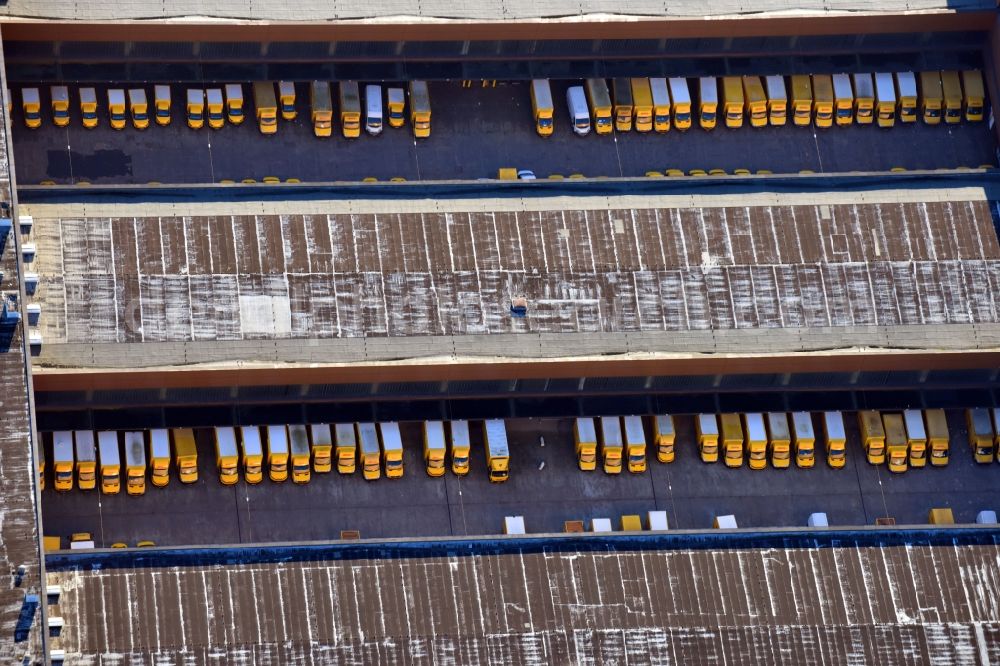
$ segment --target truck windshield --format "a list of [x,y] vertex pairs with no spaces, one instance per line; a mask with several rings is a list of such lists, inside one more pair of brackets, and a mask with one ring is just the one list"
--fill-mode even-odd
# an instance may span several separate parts
[[716,117],[716,112],[702,112],[702,119],[707,122],[711,122],[715,121]]
[[545,128],[552,127],[553,123],[552,118],[548,117],[549,118],[544,117],[538,119],[538,126]]
[[757,460],[764,459],[766,455],[765,451],[761,450],[756,451],[752,451],[749,458]]
[[276,472],[284,472],[287,468],[287,464],[282,462],[283,463],[272,463],[271,469]]
[[635,463],[642,462],[645,458],[646,457],[642,454],[634,454],[629,456],[629,461]]
[[742,457],[742,451],[735,449],[728,449],[726,453],[726,458],[737,459]]
[[707,444],[703,444],[702,449],[705,453],[717,453],[717,444],[713,443],[709,443]]
[[157,477],[166,476],[168,475],[168,471],[166,467],[155,467],[152,471],[152,475]]
[[110,473],[105,475],[104,473],[103,478],[106,482],[110,482],[117,483],[119,478],[119,473]]
[[156,116],[161,118],[170,116],[169,115],[169,108],[157,108],[156,112]]
[[775,459],[779,459],[781,460],[788,459],[789,455],[789,451],[786,449],[774,450],[773,455]]
[[309,471],[309,465],[297,464],[293,466],[293,470],[298,473],[304,473]]
[[72,477],[72,470],[68,470],[66,471],[57,471],[56,476],[59,479],[68,479]]
[[249,464],[246,468],[246,473],[251,475],[255,475],[261,473],[261,466],[259,465],[249,466]]
[[402,460],[387,460],[386,463],[387,468],[396,468],[402,466]]
[[987,447],[979,446],[976,450],[976,455],[981,456],[992,456],[992,447]]
[[675,115],[677,122],[688,122],[690,119],[690,112],[677,112]]
[[236,117],[243,117],[243,112],[242,108],[234,106],[229,107],[229,115]]
[[453,461],[455,465],[463,466],[467,464],[469,459],[468,456],[456,456]]
[[428,466],[435,469],[440,468],[444,466],[444,460],[439,458],[431,458],[428,462]]
[[947,454],[947,450],[943,449],[934,449],[931,453],[932,457],[945,457]]
[[67,109],[61,109],[57,108],[53,110],[53,115],[57,118],[61,118],[68,117],[69,114]]
[[190,112],[189,113],[189,118],[192,120],[201,120],[202,118],[202,113],[198,112],[192,112],[194,111]]
[[580,460],[584,462],[591,462],[595,461],[596,457],[596,453],[582,453],[580,456]]

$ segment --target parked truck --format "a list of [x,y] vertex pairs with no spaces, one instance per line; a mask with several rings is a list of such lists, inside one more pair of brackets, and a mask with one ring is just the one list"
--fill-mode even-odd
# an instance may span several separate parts
[[687,79],[683,77],[672,77],[668,79],[668,86],[669,86],[674,127],[681,131],[690,129],[692,122],[691,97]]
[[675,430],[672,416],[667,414],[656,415],[652,419],[652,429],[654,441],[656,448],[658,461],[662,463],[670,463],[674,461],[675,455]]
[[637,132],[650,132],[653,128],[653,113],[654,109],[653,102],[652,91],[649,79],[644,77],[630,78],[631,91],[634,105],[634,127]]
[[603,78],[592,78],[586,80],[584,88],[592,117],[592,123],[595,131],[598,135],[611,133],[613,129],[611,97],[606,82]]
[[51,97],[51,108],[54,125],[58,127],[64,127],[68,126],[70,122],[69,107],[70,104],[68,87],[64,85],[58,85],[50,87]]
[[83,127],[87,129],[92,129],[98,126],[97,101],[96,89],[92,87],[83,87],[79,89],[81,116]]
[[423,422],[423,457],[427,474],[432,477],[439,477],[445,474],[445,461],[447,454],[447,446],[445,438],[444,425],[443,421],[433,420]]
[[359,138],[361,131],[361,102],[359,84],[355,81],[339,81],[340,123],[343,136],[347,138]]
[[828,465],[832,468],[843,468],[846,463],[846,432],[842,413],[838,411],[827,411],[822,413],[823,421],[823,430],[826,447]]
[[696,421],[696,433],[700,455],[703,462],[710,463],[718,462],[719,426],[717,418],[715,414],[703,414],[697,414]]
[[645,471],[647,466],[646,459],[646,439],[641,417],[637,416],[626,416],[622,418],[625,443],[628,459],[628,470],[632,473],[641,473]]
[[377,429],[375,424],[370,422],[361,422],[356,424],[356,435],[358,443],[360,460],[364,479],[369,481],[379,479],[381,475],[380,458],[380,449]]
[[309,483],[311,477],[310,450],[306,425],[288,425],[287,429],[290,448],[292,479],[294,483],[299,484]]
[[144,494],[147,469],[147,464],[145,452],[146,446],[144,433],[140,431],[129,431],[124,433],[124,443],[126,471],[126,486],[127,494],[131,496],[140,496]]
[[890,472],[897,473],[905,472],[907,468],[908,450],[906,433],[903,415],[899,413],[887,413],[882,416],[885,438],[885,448]]
[[234,485],[239,479],[238,469],[239,465],[239,453],[237,445],[235,428],[230,426],[215,427],[214,434],[216,465],[220,482],[224,485]]
[[203,127],[205,114],[204,110],[205,104],[205,98],[204,89],[187,89],[187,96],[186,112],[188,127],[192,129],[199,129]]
[[283,482],[287,480],[288,476],[289,451],[287,426],[283,425],[270,425],[265,427],[266,450],[269,479],[273,482]]
[[452,470],[455,475],[460,476],[465,476],[469,470],[469,459],[471,448],[471,441],[468,421],[464,420],[454,420],[449,422],[449,441],[451,449],[452,463]]
[[400,478],[404,475],[403,448],[398,423],[394,422],[381,422],[379,426],[379,437],[382,453],[382,458],[387,478]]
[[78,430],[73,433],[75,451],[77,484],[81,490],[90,490],[96,488],[97,466],[97,458],[94,432],[90,430]]
[[925,467],[927,462],[927,435],[922,412],[918,409],[909,409],[903,411],[903,416],[906,432],[907,445],[909,452],[909,466],[914,467]]
[[124,89],[111,89],[107,90],[110,127],[116,130],[122,130],[126,127],[127,121],[126,101]]
[[405,122],[405,89],[397,87],[389,87],[387,90],[387,95],[388,123],[390,127],[397,128],[404,126]]
[[723,455],[725,464],[733,468],[742,466],[743,460],[744,436],[740,416],[736,413],[722,413],[720,417]]
[[970,445],[977,463],[983,464],[992,462],[994,457],[994,428],[989,410],[982,408],[966,409],[966,423]]
[[652,98],[653,112],[653,130],[660,133],[669,132],[671,125],[671,100],[669,92],[669,88],[666,78],[649,78],[650,89]]
[[221,129],[225,123],[225,105],[222,88],[210,88],[205,91],[206,98],[207,116],[208,126],[212,129]]
[[112,495],[120,493],[120,481],[121,471],[118,434],[113,431],[100,431],[98,435],[98,447],[101,481],[101,491],[105,494]]
[[329,473],[332,469],[332,457],[333,443],[331,429],[329,424],[314,424],[309,426],[310,441],[312,456],[313,471],[320,473]]
[[948,464],[949,459],[950,437],[946,415],[943,409],[928,409],[924,412],[930,452],[930,462],[932,466],[944,466]]
[[128,90],[129,112],[132,120],[133,128],[140,130],[144,130],[148,128],[149,124],[149,116],[148,103],[145,90],[142,88],[132,88]]
[[553,132],[553,116],[554,108],[550,85],[548,79],[535,79],[530,82],[530,93],[535,124],[535,129],[538,135],[544,137],[550,136]]
[[158,125],[163,126],[169,125],[171,121],[171,91],[169,85],[154,85],[154,112],[156,121]]
[[337,467],[339,474],[353,474],[356,468],[356,459],[358,446],[355,425],[351,423],[337,423],[334,427],[334,432],[336,440],[336,447]]
[[263,444],[259,426],[242,426],[240,430],[241,455],[245,481],[251,484],[259,484],[263,478]]
[[22,110],[26,127],[30,129],[36,129],[40,127],[42,122],[41,117],[41,106],[39,88],[22,88]]
[[601,454],[604,472],[608,474],[619,474],[622,470],[622,454],[623,444],[620,419],[616,417],[599,417]]
[[255,81],[253,85],[256,118],[258,122],[259,131],[265,135],[275,134],[277,130],[277,105],[273,81]]
[[154,429],[150,431],[149,444],[150,482],[157,487],[163,487],[169,484],[169,474],[171,458],[170,449],[170,440],[169,429]]
[[294,83],[289,81],[278,81],[279,99],[282,118],[289,121],[294,120],[298,114],[295,105],[296,99],[296,95]]
[[72,431],[57,431],[52,434],[53,452],[54,488],[58,491],[69,491],[73,489],[74,481],[75,464],[73,435]]
[[784,412],[769,412],[765,415],[768,443],[772,466],[779,469],[788,468],[790,464],[791,433],[789,427],[788,415]]
[[313,81],[310,86],[311,118],[313,125],[314,135],[318,137],[328,137],[332,136],[333,114],[332,96],[329,82],[323,81]]
[[866,452],[867,459],[870,464],[877,465],[883,464],[885,460],[885,442],[886,436],[882,419],[878,411],[870,410],[858,411],[859,428],[861,432],[863,446]]
[[430,136],[431,130],[431,107],[427,82],[415,80],[409,83],[411,118],[414,138],[426,138]]
[[179,480],[183,483],[189,484],[197,482],[198,476],[197,448],[193,428],[178,428],[171,430],[175,464],[177,468]]
[[747,458],[749,468],[755,470],[765,469],[766,465],[768,438],[762,413],[743,413],[741,417],[744,434],[743,451]]
[[574,425],[574,435],[575,451],[580,469],[584,471],[591,471],[596,469],[597,436],[594,418],[585,417],[575,418]]
[[498,483],[505,482],[509,477],[509,452],[505,422],[501,419],[484,420],[483,428],[489,478],[492,483]]
[[241,125],[245,118],[245,104],[242,84],[226,84],[225,89],[227,116],[228,121],[234,125]]

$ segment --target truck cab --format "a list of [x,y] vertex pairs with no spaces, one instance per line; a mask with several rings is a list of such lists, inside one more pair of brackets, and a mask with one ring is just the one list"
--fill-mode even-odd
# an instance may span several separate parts
[[458,476],[465,476],[469,471],[470,466],[469,459],[471,448],[471,443],[469,426],[468,421],[462,420],[454,420],[449,422],[449,433],[452,461],[452,472]]
[[197,447],[193,428],[178,428],[171,430],[171,436],[174,452],[174,458],[178,473],[179,481],[188,484],[197,482],[198,476]]
[[171,120],[171,95],[170,86],[159,84],[154,86],[154,116],[157,124],[161,126],[166,126],[170,124]]
[[917,409],[909,409],[902,412],[905,426],[907,445],[909,452],[909,466],[914,467],[925,467],[927,462],[927,435],[922,412]]
[[129,108],[133,126],[139,130],[143,130],[149,127],[149,123],[148,102],[145,90],[141,88],[133,88],[128,90]]
[[81,114],[83,127],[87,129],[92,129],[98,126],[97,103],[96,89],[92,87],[83,87],[79,89]]
[[579,417],[574,420],[574,444],[579,468],[584,471],[591,471],[596,469],[597,434],[594,419],[587,417]]
[[409,86],[410,98],[411,120],[413,127],[414,138],[426,138],[430,136],[431,130],[431,109],[428,86],[426,81],[415,81],[410,82]]
[[90,490],[96,488],[97,466],[97,458],[94,432],[90,430],[77,430],[73,434],[75,449],[77,482],[80,490]]
[[365,85],[365,129],[368,134],[372,136],[378,136],[383,131],[383,110],[381,86],[373,84]]
[[42,122],[41,117],[41,111],[40,94],[38,88],[22,88],[22,110],[26,127],[30,129],[36,129],[40,127]]
[[592,78],[586,80],[584,86],[594,129],[598,135],[611,133],[613,129],[612,108],[610,93],[606,81],[602,78]]
[[277,130],[277,106],[274,89],[274,84],[270,81],[255,81],[253,85],[256,119],[257,118],[259,130],[264,135],[276,134]]
[[309,426],[310,444],[312,455],[312,459],[313,471],[320,473],[329,473],[332,469],[332,460],[333,446],[332,433],[329,424],[314,424]]
[[298,114],[295,106],[296,98],[294,83],[286,81],[278,81],[279,99],[281,110],[281,115],[284,120],[294,120]]
[[187,115],[187,124],[192,129],[201,129],[204,125],[204,117],[205,97],[203,89],[187,89],[187,103],[186,107]]
[[509,477],[509,452],[505,422],[501,419],[484,420],[483,427],[489,477],[491,483],[501,483],[507,481]]
[[646,439],[641,416],[624,416],[622,420],[626,450],[628,458],[628,470],[632,473],[641,473],[645,471],[647,466],[646,457]]
[[314,135],[318,137],[328,137],[332,136],[333,116],[332,98],[329,81],[313,81],[310,86],[311,118],[313,125]]
[[170,437],[168,429],[152,429],[149,434],[149,449],[150,481],[155,487],[164,487],[168,485],[170,479],[169,474],[171,458],[170,451]]
[[715,414],[698,414],[696,418],[696,433],[700,455],[703,462],[710,463],[718,462],[719,428],[717,418]]
[[676,433],[672,416],[667,414],[653,416],[652,423],[652,430],[654,434],[654,441],[657,451],[657,458],[660,463],[670,463],[674,461],[675,457],[675,437]]
[[54,481],[54,488],[61,492],[73,490],[74,484],[75,465],[73,431],[57,431],[52,434]]
[[765,415],[768,443],[772,466],[776,468],[789,468],[790,462],[791,434],[789,428],[788,414],[782,412],[769,412]]
[[273,482],[283,482],[287,480],[288,476],[289,448],[287,427],[283,425],[270,425],[265,427],[266,450],[269,479]]
[[126,127],[127,121],[127,116],[125,94],[125,89],[108,89],[107,93],[108,99],[108,110],[111,129],[122,130]]
[[846,432],[842,413],[838,411],[827,411],[822,413],[824,438],[826,445],[828,465],[832,468],[843,468],[846,464]]
[[691,97],[687,79],[682,77],[670,77],[668,82],[672,107],[674,127],[681,131],[690,129],[692,122]]
[[856,73],[851,75],[854,93],[854,113],[857,124],[872,124],[874,121],[874,111],[875,95],[872,75],[868,73]]
[[51,96],[51,108],[54,125],[58,127],[64,127],[68,126],[70,122],[69,107],[69,91],[67,86],[61,85],[57,85],[50,88]]
[[225,102],[224,104],[222,89],[218,88],[211,88],[206,90],[207,110],[207,116],[208,126],[212,129],[220,129],[224,126],[225,120]]
[[243,426],[239,428],[243,471],[245,481],[250,484],[259,484],[263,478],[263,445],[259,426]]
[[126,465],[126,491],[129,496],[140,496],[145,493],[147,465],[145,453],[146,445],[144,433],[139,431],[130,431],[124,433],[124,445]]
[[765,77],[765,83],[767,96],[768,116],[768,121],[771,126],[784,126],[787,122],[788,99],[784,77],[780,75],[770,75]]
[[[991,421],[990,411],[983,408],[966,409],[966,422],[969,441],[977,463],[984,464],[992,462],[994,458],[994,425]],[[998,416],[994,412],[994,418]]]
[[651,86],[649,78],[641,77],[629,79],[634,107],[634,126],[636,131],[644,133],[653,130],[653,103]]
[[353,474],[356,468],[356,459],[358,446],[356,432],[354,424],[350,423],[337,423],[334,427],[334,433],[336,440],[336,445],[337,471],[341,474]]
[[743,413],[741,417],[744,434],[744,444],[743,451],[747,458],[749,469],[760,470],[766,467],[767,448],[768,442],[763,413]]
[[382,458],[387,479],[400,478],[404,475],[403,447],[398,422],[384,422],[379,424],[379,440],[382,452]]
[[935,466],[946,466],[949,460],[950,436],[946,415],[943,409],[927,409],[924,413],[930,453],[930,465]]
[[359,445],[359,455],[364,479],[370,481],[379,479],[381,475],[380,457],[381,453],[378,434],[375,423],[367,422],[356,423],[357,438]]
[[722,76],[723,102],[726,127],[731,128],[739,128],[743,126],[744,115],[745,111],[745,102],[742,79],[737,76]]
[[405,122],[405,89],[397,87],[391,87],[387,89],[387,111],[388,117],[387,121],[390,127],[397,128],[404,126]]
[[882,419],[878,411],[869,410],[858,412],[859,427],[861,432],[862,442],[869,463],[875,465],[883,464],[885,460],[885,440],[886,436]]
[[720,415],[723,458],[727,467],[735,468],[742,466],[743,460],[744,436],[740,415],[736,413],[724,413]]
[[445,473],[445,461],[447,453],[447,447],[443,420],[423,421],[423,456],[426,472],[431,477],[442,477]]
[[908,450],[905,426],[903,415],[898,413],[887,413],[882,416],[885,435],[885,444],[889,471],[895,473],[901,473],[907,471]]
[[601,453],[604,471],[608,474],[619,474],[622,470],[622,454],[623,444],[620,419],[616,417],[599,417]]
[[101,479],[101,490],[103,494],[114,495],[120,493],[120,457],[118,435],[115,431],[100,431],[98,435],[98,449]]
[[226,108],[226,115],[229,122],[234,125],[241,125],[245,118],[245,103],[242,84],[225,84]]
[[290,450],[292,477],[293,483],[300,484],[308,483],[311,479],[310,450],[307,430],[305,425],[288,425],[287,430]]
[[652,100],[653,112],[653,130],[660,133],[669,132],[671,125],[671,102],[667,80],[664,78],[650,78],[649,82]]
[[548,79],[535,79],[530,82],[530,91],[535,128],[538,135],[544,137],[550,136],[553,132],[553,116],[554,108],[550,85]]
[[220,483],[224,485],[233,485],[238,482],[239,454],[235,428],[230,426],[214,428],[214,439],[216,459],[216,466],[219,476]]

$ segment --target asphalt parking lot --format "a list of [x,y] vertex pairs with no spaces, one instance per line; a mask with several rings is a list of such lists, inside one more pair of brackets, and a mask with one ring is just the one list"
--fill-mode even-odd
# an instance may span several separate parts
[[[616,133],[610,136],[575,137],[569,124],[564,91],[573,81],[553,81],[555,134],[543,140],[534,131],[528,85],[522,82],[487,88],[462,88],[458,82],[431,82],[432,137],[415,141],[408,123],[404,129],[385,128],[381,136],[344,140],[335,119],[334,138],[314,138],[309,114],[307,84],[297,85],[298,117],[292,122],[280,120],[277,136],[263,137],[251,117],[240,126],[227,125],[221,130],[187,128],[184,115],[185,90],[176,86],[173,92],[173,121],[169,127],[115,131],[108,126],[106,107],[102,105],[100,126],[93,131],[81,128],[78,107],[71,107],[71,124],[66,128],[53,127],[49,113],[48,86],[41,86],[44,124],[40,130],[27,130],[18,109],[13,113],[16,174],[20,185],[35,185],[50,179],[59,185],[85,181],[97,184],[216,183],[224,179],[296,178],[304,182],[358,181],[364,178],[422,180],[495,178],[499,167],[531,168],[537,176],[581,174],[590,177],[642,176],[649,170],[735,168],[790,173],[808,169],[819,173],[948,168],[995,163],[995,141],[986,123],[931,126],[918,123],[880,129],[874,126],[754,128],[676,131],[665,134]],[[243,85],[252,112],[250,85]],[[107,100],[102,88],[97,99]]]
[[364,538],[484,535],[501,533],[505,515],[523,515],[528,532],[559,532],[565,520],[609,517],[617,525],[620,515],[666,509],[672,529],[708,529],[716,515],[734,513],[741,527],[803,526],[811,512],[827,512],[831,526],[871,525],[878,517],[893,516],[899,524],[926,524],[929,508],[951,507],[958,522],[972,522],[980,509],[999,509],[996,490],[1000,464],[976,465],[969,450],[961,411],[948,412],[952,432],[950,464],[944,468],[911,469],[903,474],[890,474],[885,466],[873,467],[865,462],[853,414],[845,414],[848,436],[848,467],[835,471],[819,459],[814,469],[728,469],[721,463],[704,465],[697,456],[692,417],[676,417],[678,456],[673,464],[660,464],[651,456],[647,473],[610,476],[601,471],[579,472],[573,452],[571,420],[527,419],[508,422],[512,474],[507,484],[489,484],[478,425],[474,423],[471,473],[466,477],[429,478],[420,461],[420,426],[416,423],[403,424],[406,470],[403,479],[366,482],[361,476],[315,475],[308,485],[262,483],[221,486],[215,473],[210,430],[198,430],[200,476],[197,483],[186,487],[173,478],[168,488],[149,488],[143,497],[105,496],[96,491],[43,492],[44,533],[67,538],[72,532],[91,531],[98,545],[152,539],[159,545],[225,544],[337,539],[343,529],[358,529]]

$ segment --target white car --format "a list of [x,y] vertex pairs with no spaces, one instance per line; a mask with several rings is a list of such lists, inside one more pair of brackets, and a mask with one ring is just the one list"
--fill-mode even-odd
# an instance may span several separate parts
[[518,171],[518,180],[536,180],[535,174],[530,170],[523,169]]

